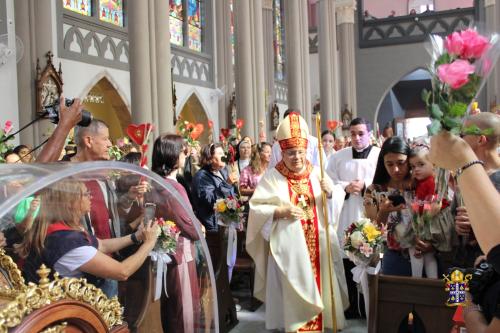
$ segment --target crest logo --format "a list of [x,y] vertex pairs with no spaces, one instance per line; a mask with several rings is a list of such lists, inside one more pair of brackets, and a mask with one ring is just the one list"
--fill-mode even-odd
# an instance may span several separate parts
[[445,289],[448,293],[448,297],[446,305],[451,307],[455,306],[466,305],[466,291],[469,291],[469,282],[472,278],[472,274],[464,274],[460,269],[455,269],[449,275],[444,275],[445,285]]

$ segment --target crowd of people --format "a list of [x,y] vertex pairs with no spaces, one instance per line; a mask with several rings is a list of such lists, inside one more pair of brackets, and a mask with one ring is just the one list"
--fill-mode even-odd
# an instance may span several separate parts
[[[201,147],[189,146],[182,136],[162,133],[154,142],[151,170],[175,191],[169,192],[140,178],[128,176],[113,180],[63,180],[22,201],[11,215],[13,227],[4,231],[0,238],[4,245],[15,249],[28,281],[36,281],[36,269],[43,263],[63,276],[74,277],[84,276],[111,296],[118,295],[117,281],[125,280],[139,269],[157,242],[158,226],[155,218],[144,222],[145,202],[156,202],[155,216],[175,221],[181,232],[167,277],[169,297],[162,296],[162,323],[165,331],[192,332],[200,314],[195,243],[205,234],[218,233],[221,227],[214,206],[217,200],[232,197],[239,198],[245,209],[246,248],[255,263],[255,297],[266,303],[266,328],[294,332],[304,328],[322,330],[327,327],[345,328],[347,319],[364,316],[351,270],[355,266],[343,252],[345,233],[350,224],[366,216],[387,233],[382,262],[382,274],[416,277],[438,278],[452,266],[467,268],[487,259],[499,272],[498,195],[500,188],[500,116],[490,113],[480,113],[467,118],[467,124],[491,130],[489,135],[459,135],[441,134],[429,140],[408,141],[387,130],[382,138],[374,139],[371,123],[362,118],[355,118],[349,123],[349,136],[341,136],[329,130],[323,131],[320,138],[315,138],[298,110],[288,110],[277,130],[275,143],[256,142],[248,136],[235,141],[236,159],[228,162],[225,144],[213,143]],[[71,106],[61,105],[59,125],[36,159],[28,146],[20,146],[3,156],[8,163],[59,162],[68,132],[75,127],[76,153],[63,157],[64,163],[109,160],[111,143],[107,124],[94,119],[88,127],[76,126],[83,111],[79,100]],[[500,313],[494,312],[485,318],[474,304],[468,304],[464,316],[473,333],[489,325],[498,328]],[[416,232],[413,226],[416,212],[413,204],[426,202],[431,217],[427,234]],[[439,190],[438,166],[453,171],[443,191]],[[142,154],[130,151],[122,161],[138,164]],[[133,247],[125,256],[122,249]],[[229,265],[229,280],[233,268]]]

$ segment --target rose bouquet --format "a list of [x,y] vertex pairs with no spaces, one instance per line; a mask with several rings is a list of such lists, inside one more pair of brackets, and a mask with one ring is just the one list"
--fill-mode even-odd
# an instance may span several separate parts
[[156,220],[160,229],[160,233],[156,244],[154,250],[158,252],[161,252],[169,254],[174,254],[176,250],[177,242],[180,233],[179,229],[173,221],[168,220],[166,221],[162,218],[157,218]]
[[[476,125],[465,127],[463,124],[464,118],[470,111],[473,103],[491,71],[499,55],[498,35],[484,36],[478,33],[476,29],[470,28],[462,31],[454,32],[445,38],[437,35],[431,35],[431,52],[432,62],[429,68],[432,86],[432,91],[423,90],[422,96],[432,121],[428,128],[429,135],[433,135],[444,129],[458,135],[459,133],[478,135],[478,134],[489,135],[492,129],[481,130]],[[439,169],[436,176],[436,189],[440,199],[446,196],[449,174],[443,169]]]
[[352,261],[357,265],[364,264],[369,265],[377,262],[381,251],[385,234],[384,230],[375,225],[367,218],[363,218],[351,224],[346,231],[344,235],[344,250],[348,257]]
[[382,251],[383,242],[385,238],[385,231],[372,223],[370,219],[366,218],[362,218],[349,226],[344,235],[344,250],[348,257],[356,266],[351,270],[353,277],[353,281],[359,284],[365,301],[365,313],[369,316],[369,292],[368,275],[374,275],[378,274],[380,267],[379,255]]
[[204,125],[200,123],[193,123],[186,121],[179,117],[178,122],[178,133],[185,139],[189,146],[194,147],[200,145],[198,140],[204,130]]
[[232,224],[240,228],[244,215],[244,208],[241,202],[235,197],[230,196],[223,199],[217,199],[214,205],[214,209],[217,215],[219,220],[219,224],[227,226]]
[[13,128],[12,121],[8,120],[10,121],[6,121],[4,127],[0,129],[0,163],[4,163],[5,161],[3,157],[6,152],[11,149],[12,149],[12,145],[8,144],[8,140],[9,141],[15,138],[14,137],[9,135]]
[[441,201],[437,200],[437,196],[431,196],[423,200],[416,199],[411,203],[412,221],[412,228],[414,232],[415,236],[422,240],[431,240],[431,231],[430,227],[431,223],[433,217],[437,215],[441,209],[442,205]]

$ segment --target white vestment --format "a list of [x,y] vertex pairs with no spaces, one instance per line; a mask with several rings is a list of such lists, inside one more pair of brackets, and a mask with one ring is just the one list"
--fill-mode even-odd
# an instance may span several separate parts
[[[330,157],[326,171],[335,184],[342,186],[343,190],[352,180],[363,180],[366,189],[372,183],[380,150],[378,147],[372,146],[367,159],[354,159],[351,147],[345,148],[337,152]],[[340,217],[337,232],[339,238],[340,246],[343,247],[343,239],[345,230],[354,222],[364,217],[363,195],[350,194],[348,199],[344,203]]]
[[[274,211],[278,207],[291,204],[287,179],[276,168],[272,168],[264,175],[251,198],[246,241],[246,249],[255,262],[255,277],[254,296],[266,303],[266,329],[285,329],[285,331],[296,331],[322,312],[324,327],[332,327],[328,256],[326,249],[326,237],[321,193],[319,168],[314,168],[309,177],[312,187],[318,221],[321,291],[317,287],[302,225],[300,219],[295,221],[284,219],[273,220]],[[339,245],[331,217],[337,222],[345,194],[340,186],[335,186],[332,195],[332,199],[328,199],[329,229],[334,267],[334,276],[333,281],[337,327],[341,330],[345,325],[344,311],[348,306],[347,288]]]
[[[320,167],[319,153],[318,144],[318,139],[315,137],[310,135],[306,138],[308,139],[307,152],[306,158],[312,165],[316,167]],[[270,169],[275,167],[277,163],[282,160],[282,151],[280,146],[278,142],[275,142],[272,147],[272,152],[270,162],[268,168]],[[323,157],[323,161],[327,162],[326,161],[326,156],[322,149]]]

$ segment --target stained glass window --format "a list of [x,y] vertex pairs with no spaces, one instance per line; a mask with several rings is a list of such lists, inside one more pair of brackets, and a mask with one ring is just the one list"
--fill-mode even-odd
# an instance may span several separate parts
[[92,0],[63,0],[63,6],[64,8],[77,13],[87,16],[91,16],[92,14]]
[[273,24],[274,32],[274,47],[275,69],[275,78],[278,80],[285,80],[285,60],[284,39],[285,37],[283,16],[284,8],[282,0],[274,0],[273,8],[274,14],[274,20]]
[[200,5],[201,1],[199,0],[187,0],[187,7],[188,11],[187,15],[188,21],[188,45],[189,49],[201,52],[202,48],[202,44],[201,42],[202,38],[201,33],[202,26],[201,19],[201,15],[200,11],[201,11]]
[[170,24],[170,43],[175,45],[182,46],[184,45],[183,37],[184,33],[183,24],[184,19],[183,10],[183,0],[169,0],[170,6],[170,16],[169,20]]
[[99,0],[100,5],[99,6],[99,19],[102,21],[113,24],[119,26],[123,26],[123,0]]

